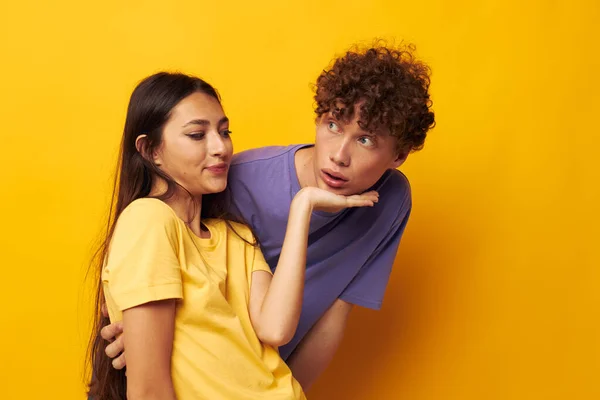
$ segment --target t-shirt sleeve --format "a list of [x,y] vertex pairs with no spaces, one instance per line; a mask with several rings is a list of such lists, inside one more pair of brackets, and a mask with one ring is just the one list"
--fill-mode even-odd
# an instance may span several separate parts
[[251,257],[252,263],[251,272],[260,271],[264,271],[268,272],[272,275],[272,272],[264,257],[263,253],[258,245],[254,246],[248,245],[248,247],[252,253]]
[[246,271],[249,282],[251,282],[251,274],[256,271],[265,271],[272,274],[271,270],[264,257],[260,247],[257,243],[256,239],[251,230],[247,225],[236,223],[231,223],[237,235],[243,239],[243,244],[245,251],[245,255]]
[[339,298],[349,303],[376,310],[380,309],[403,232],[406,226],[410,213],[410,204],[405,209],[404,215],[400,217],[398,223],[394,224],[388,233],[358,273],[340,295]]
[[159,200],[151,199],[143,199],[133,203],[125,209],[118,219],[111,242],[104,274],[104,279],[110,294],[120,311],[153,301],[183,298],[181,269],[178,257],[178,247],[179,239],[177,217],[170,208]]

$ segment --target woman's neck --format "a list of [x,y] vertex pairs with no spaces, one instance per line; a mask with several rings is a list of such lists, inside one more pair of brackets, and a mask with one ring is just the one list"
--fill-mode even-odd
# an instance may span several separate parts
[[[201,218],[202,196],[197,196],[193,197],[182,189],[178,187],[176,191],[170,198],[164,200],[174,211],[179,218],[184,221],[196,236],[203,238],[210,238],[210,232],[206,229],[202,228]],[[157,197],[165,193],[167,189],[166,184],[162,183],[162,184],[157,183],[150,193],[150,196]]]
[[210,238],[210,232],[202,228],[201,213],[201,198],[192,198],[186,193],[179,195],[175,195],[165,201],[175,212],[178,216],[178,217],[184,221],[196,236],[203,238]]

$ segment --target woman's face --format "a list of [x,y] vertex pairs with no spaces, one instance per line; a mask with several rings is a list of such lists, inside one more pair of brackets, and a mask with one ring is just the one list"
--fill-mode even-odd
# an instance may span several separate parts
[[205,194],[221,192],[226,188],[228,171],[233,151],[229,128],[229,122],[218,100],[213,97],[200,92],[196,92],[183,99],[172,109],[170,117],[163,130],[162,141],[154,155],[154,161],[160,169],[164,171],[193,195],[198,196]]

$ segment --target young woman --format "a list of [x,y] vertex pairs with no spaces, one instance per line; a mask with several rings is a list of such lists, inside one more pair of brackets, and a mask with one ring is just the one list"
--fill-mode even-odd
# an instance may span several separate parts
[[[116,201],[107,236],[98,258],[99,273],[96,326],[91,353],[94,377],[89,393],[95,400],[126,399],[305,399],[302,389],[278,354],[277,347],[287,343],[294,336],[301,310],[309,223],[312,210],[336,211],[346,207],[373,206],[379,196],[374,192],[352,196],[337,195],[314,187],[299,190],[291,204],[285,239],[275,274],[271,273],[249,228],[228,218],[222,210],[227,209],[226,199],[218,195],[225,190],[232,152],[229,125],[216,90],[200,79],[182,74],[159,73],[145,79],[136,87],[129,102],[118,169]],[[111,321],[123,321],[124,339],[127,350],[127,373],[114,369],[105,355],[100,330],[106,323],[100,310],[105,297]]]

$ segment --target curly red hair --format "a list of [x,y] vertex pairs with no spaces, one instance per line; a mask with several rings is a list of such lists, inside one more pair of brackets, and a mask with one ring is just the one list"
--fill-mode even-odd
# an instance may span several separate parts
[[328,70],[324,70],[318,78],[315,87],[316,113],[318,117],[330,112],[337,118],[347,122],[353,118],[354,106],[358,105],[360,112],[358,124],[361,128],[370,133],[393,135],[397,140],[396,150],[401,154],[422,149],[428,130],[435,126],[434,113],[430,108],[432,104],[428,91],[430,84],[430,68],[413,56],[415,45],[408,45],[393,47],[378,44],[366,49],[352,48],[341,57],[336,59]]

